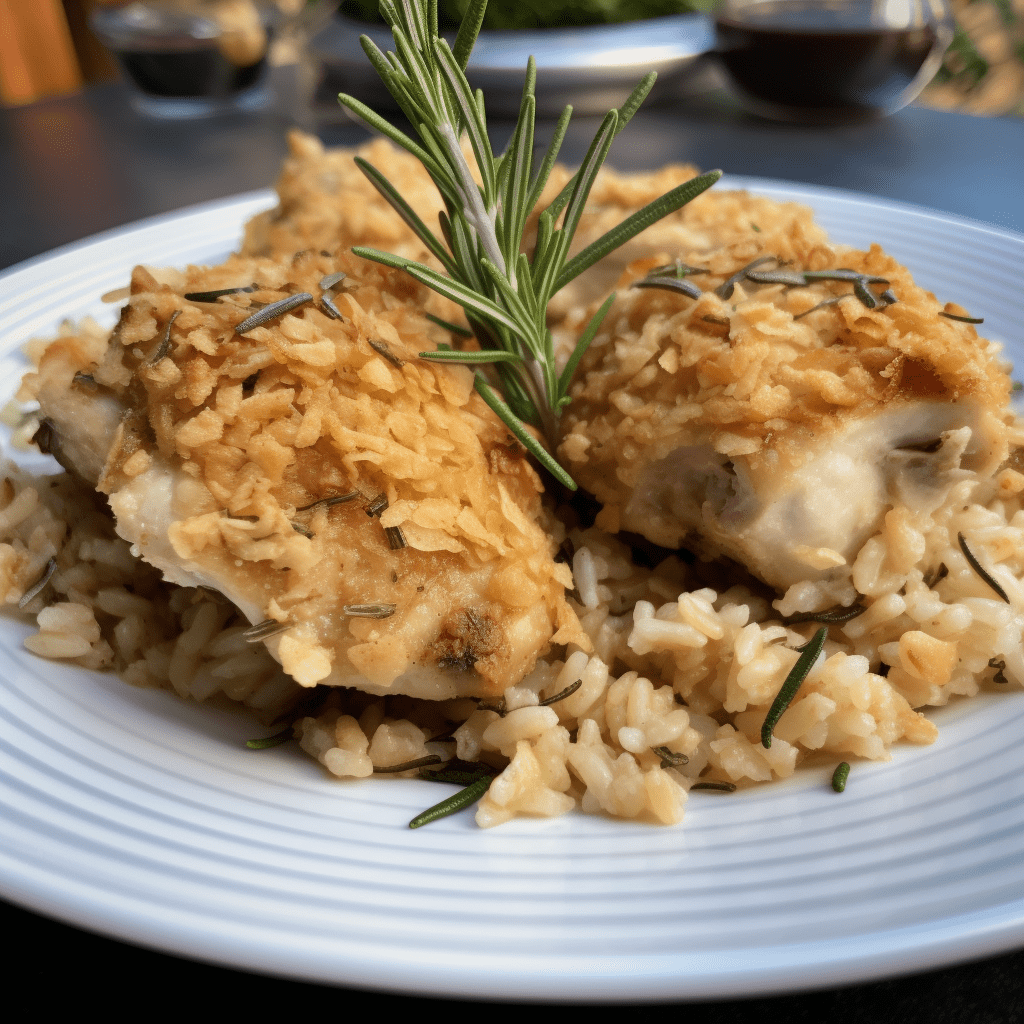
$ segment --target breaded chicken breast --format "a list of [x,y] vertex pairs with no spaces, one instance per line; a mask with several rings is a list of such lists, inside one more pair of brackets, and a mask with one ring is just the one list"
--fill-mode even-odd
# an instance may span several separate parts
[[935,508],[965,469],[988,475],[1007,458],[1009,376],[996,346],[979,337],[973,325],[947,318],[965,311],[942,304],[915,284],[908,271],[876,246],[866,253],[832,245],[784,212],[771,224],[761,209],[761,233],[711,251],[698,249],[676,253],[699,297],[661,288],[634,288],[666,254],[634,264],[620,280],[620,295],[585,360],[567,413],[560,456],[567,469],[604,504],[598,523],[607,529],[635,531],[668,548],[688,545],[705,557],[730,557],[780,591],[812,581],[813,603],[856,598],[849,581],[860,546],[884,524]]
[[[219,267],[158,272],[135,268],[130,299],[108,341],[89,334],[62,336],[47,348],[21,395],[38,399],[44,419],[40,438],[60,460],[107,494],[119,534],[173,583],[214,588],[232,600],[257,627],[252,633],[303,686],[323,683],[434,698],[498,695],[521,678],[551,643],[588,643],[564,597],[572,582],[568,566],[555,562],[556,544],[541,526],[540,483],[521,448],[476,395],[468,369],[422,362],[416,355],[450,337],[423,316],[428,293],[407,276],[339,252],[332,256],[313,250],[285,259],[235,257]],[[299,295],[287,313],[274,304]]]

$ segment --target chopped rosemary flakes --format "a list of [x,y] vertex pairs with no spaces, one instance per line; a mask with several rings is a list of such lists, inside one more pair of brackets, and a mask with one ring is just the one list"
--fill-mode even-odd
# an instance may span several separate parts
[[215,302],[220,296],[239,293],[250,293],[258,290],[256,285],[225,288],[207,291],[184,293],[182,297],[188,301],[208,303]]
[[395,613],[397,605],[385,603],[369,603],[361,604],[343,605],[344,614],[351,617],[382,619],[390,617]]
[[30,587],[26,590],[18,602],[18,606],[20,610],[24,610],[35,597],[42,593],[57,569],[57,563],[55,558],[51,557],[48,561],[40,578]]
[[290,624],[268,619],[247,628],[242,635],[248,643],[256,643],[261,642],[285,631],[290,628]]
[[950,313],[941,310],[938,315],[951,320],[964,323],[976,325],[984,323],[984,318],[978,318]]
[[783,621],[787,626],[806,622],[815,622],[832,624],[845,623],[863,614],[866,609],[864,605],[858,602],[846,608],[840,606],[820,612],[801,613],[786,617]]
[[1000,684],[1007,684],[1009,681],[1005,675],[1006,664],[1005,660],[994,657],[988,660],[988,667],[997,669],[993,677],[993,682]]
[[657,746],[651,748],[652,752],[661,758],[660,768],[664,769],[673,768],[688,764],[689,760],[688,756],[682,753],[672,751],[666,746]]
[[736,783],[715,781],[698,781],[690,787],[690,791],[699,790],[729,793],[735,792],[737,788]]
[[347,273],[339,271],[335,273],[324,275],[317,284],[322,291],[327,291],[333,288],[347,277]]
[[503,696],[497,700],[493,705],[485,702],[479,698],[472,698],[478,700],[478,710],[492,711],[502,718],[508,714],[507,704]]
[[244,320],[235,327],[235,333],[241,335],[293,310],[304,304],[313,300],[312,294],[305,292],[300,292],[264,306],[251,316]]
[[432,822],[455,813],[477,802],[485,794],[491,783],[491,776],[484,776],[475,781],[453,796],[434,805],[411,820],[408,827],[412,829],[421,827]]
[[367,339],[369,345],[379,354],[396,368],[400,369],[405,366],[405,361],[393,353],[385,342],[373,339]]
[[715,289],[715,294],[724,300],[730,299],[734,293],[735,285],[745,279],[748,273],[758,267],[770,262],[777,262],[777,258],[770,255],[757,258],[735,273]]
[[314,535],[312,531],[305,525],[295,521],[289,521],[294,531],[309,539],[313,539]]
[[845,789],[850,770],[850,763],[842,761],[835,769],[831,779],[831,786],[834,791],[841,794]]
[[768,284],[780,284],[788,286],[801,286],[807,284],[803,272],[781,267],[773,270],[755,271],[748,272],[747,278],[755,283]]
[[1011,603],[1010,599],[1000,584],[984,568],[968,546],[963,533],[959,532],[957,536],[959,546],[969,564],[984,582],[1006,603]]
[[290,725],[284,729],[268,737],[256,739],[251,739],[246,742],[246,746],[250,749],[256,750],[272,748],[283,744],[293,737],[293,732]]
[[633,283],[632,288],[659,288],[678,291],[694,299],[698,299],[702,294],[701,288],[685,280],[688,275],[709,273],[707,268],[692,267],[679,261],[673,263],[653,268],[645,277]]
[[[442,769],[421,771],[418,776],[424,780],[466,786],[485,778],[493,778],[497,773],[495,768],[480,762],[449,761]],[[438,742],[437,739],[430,742]]]
[[387,541],[391,550],[399,550],[407,547],[407,542],[401,527],[385,527],[384,530]]
[[539,702],[538,706],[547,707],[559,702],[567,698],[577,691],[582,685],[582,679],[579,679],[574,682],[553,696]]
[[171,330],[175,321],[182,311],[180,310],[174,310],[169,319],[160,343],[152,356],[149,360],[149,365],[154,365],[166,357],[170,347]]
[[395,774],[436,764],[442,764],[443,760],[438,754],[432,754],[420,758],[411,760],[397,765],[389,766],[373,766],[373,774]]
[[321,296],[320,305],[323,310],[331,318],[343,322],[347,321],[345,317],[340,311],[330,296],[325,294]]
[[822,626],[808,643],[801,648],[802,652],[796,663],[784,682],[770,708],[761,730],[761,741],[764,748],[770,748],[772,741],[772,731],[791,702],[822,651],[827,634],[827,626]]
[[794,315],[793,319],[795,321],[820,309],[836,305],[848,296],[837,296],[822,301],[804,312]]
[[319,499],[307,505],[295,509],[296,513],[307,512],[322,507],[326,509],[338,504],[349,502],[362,496],[360,491],[354,490],[346,494],[330,496],[325,498]]
[[559,549],[554,556],[553,560],[558,563],[562,563],[571,565],[575,554],[575,546],[571,538],[567,537],[561,542]]
[[53,421],[44,416],[38,423],[31,439],[32,443],[44,454],[52,454],[56,459],[61,451],[59,438]]
[[367,515],[372,518],[380,516],[388,507],[389,502],[386,494],[383,491],[370,500],[365,510]]
[[649,276],[631,284],[633,288],[652,288],[676,291],[694,299],[699,299],[703,293],[700,288],[682,278],[670,277],[653,277]]

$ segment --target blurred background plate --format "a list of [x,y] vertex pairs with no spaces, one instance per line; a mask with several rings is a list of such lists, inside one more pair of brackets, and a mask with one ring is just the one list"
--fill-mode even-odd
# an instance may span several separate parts
[[[700,64],[699,58],[714,48],[714,29],[710,19],[700,14],[682,14],[633,22],[582,27],[482,32],[469,62],[468,75],[471,85],[486,91],[489,114],[502,117],[518,113],[526,61],[532,54],[538,67],[537,112],[539,117],[556,117],[568,102],[580,114],[601,114],[622,103],[642,76],[653,69],[659,75],[651,100],[664,99],[686,91],[687,84]],[[375,107],[394,110],[396,106],[367,60],[358,39],[366,33],[384,52],[394,48],[390,30],[338,15],[310,43],[311,55],[322,64],[324,79],[320,91],[347,92]]]

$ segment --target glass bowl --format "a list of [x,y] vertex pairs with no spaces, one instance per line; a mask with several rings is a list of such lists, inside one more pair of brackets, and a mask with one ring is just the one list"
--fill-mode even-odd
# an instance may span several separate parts
[[954,22],[947,0],[722,0],[715,13],[716,50],[738,98],[752,113],[778,120],[807,123],[836,124],[889,115],[912,101],[934,75],[953,36]]
[[268,0],[143,0],[112,6],[94,7],[89,21],[96,36],[116,56],[127,77],[139,90],[133,101],[142,111],[162,116],[197,116],[233,107],[260,106],[266,102],[266,89],[262,88],[270,39],[278,19],[278,8]]

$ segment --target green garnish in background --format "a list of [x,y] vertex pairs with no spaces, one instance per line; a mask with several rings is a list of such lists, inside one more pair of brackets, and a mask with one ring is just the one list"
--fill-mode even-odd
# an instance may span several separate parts
[[[715,0],[491,0],[482,24],[484,30],[507,30],[564,27],[624,22],[708,10],[714,6]],[[438,18],[441,31],[455,31],[469,10],[471,0],[438,0]],[[377,0],[344,0],[340,7],[341,12],[351,18],[369,23],[385,24],[378,12]]]

